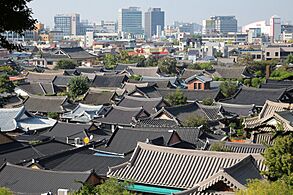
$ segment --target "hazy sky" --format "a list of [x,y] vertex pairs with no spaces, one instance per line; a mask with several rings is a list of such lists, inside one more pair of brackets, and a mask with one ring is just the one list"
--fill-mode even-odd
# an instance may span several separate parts
[[196,22],[201,24],[202,19],[204,19],[212,15],[234,15],[237,17],[239,25],[243,25],[258,20],[266,20],[273,15],[280,15],[283,21],[289,21],[293,22],[293,13],[292,9],[293,5],[293,0],[212,0],[33,0],[30,4],[33,10],[35,18],[53,28],[53,18],[55,14],[62,13],[80,13],[82,19],[87,19],[92,22],[96,22],[102,20],[117,20],[118,13],[118,9],[131,6],[135,6],[140,7],[143,12],[147,10],[150,7],[160,7],[165,11],[166,23],[170,24],[176,21]]

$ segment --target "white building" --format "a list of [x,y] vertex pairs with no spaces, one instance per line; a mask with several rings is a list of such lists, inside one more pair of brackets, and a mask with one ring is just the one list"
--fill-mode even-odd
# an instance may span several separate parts
[[259,29],[257,28],[261,29],[261,33],[266,35],[270,35],[270,26],[265,20],[263,21],[259,21],[251,23],[242,27],[242,31],[243,33],[247,33],[250,29]]

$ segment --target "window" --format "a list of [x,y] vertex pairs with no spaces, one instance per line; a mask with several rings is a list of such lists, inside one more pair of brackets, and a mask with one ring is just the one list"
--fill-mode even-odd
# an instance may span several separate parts
[[202,83],[198,83],[198,89],[201,89],[202,87]]
[[279,55],[279,53],[277,52],[275,52],[275,56],[278,57]]
[[270,52],[266,52],[266,56],[270,56]]
[[258,54],[257,57],[257,59],[261,59],[261,55]]

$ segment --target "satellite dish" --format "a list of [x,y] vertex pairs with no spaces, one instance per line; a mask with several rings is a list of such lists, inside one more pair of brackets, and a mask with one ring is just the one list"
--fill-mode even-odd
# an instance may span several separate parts
[[90,135],[89,139],[90,138],[91,141],[94,137],[93,136],[93,135]]

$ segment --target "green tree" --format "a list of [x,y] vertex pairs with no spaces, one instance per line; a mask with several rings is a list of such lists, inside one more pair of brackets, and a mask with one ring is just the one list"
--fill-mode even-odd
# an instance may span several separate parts
[[10,66],[6,65],[7,66],[0,66],[0,72],[3,72],[8,75],[13,76],[17,75],[18,73],[19,72]]
[[150,56],[146,59],[145,64],[145,66],[148,67],[154,67],[158,66],[158,59],[152,56]]
[[231,152],[231,150],[227,148],[225,148],[225,142],[219,141],[221,142],[216,142],[211,145],[210,148],[211,151],[226,152]]
[[229,81],[225,81],[221,83],[220,86],[220,90],[223,95],[227,98],[230,97],[235,94],[238,88],[236,83],[234,82]]
[[261,85],[261,79],[257,78],[253,78],[251,81],[251,86],[257,88]]
[[166,57],[164,58],[159,59],[158,64],[158,66],[161,72],[168,74],[175,74],[177,73],[176,68],[177,62],[175,58]]
[[139,80],[143,77],[140,75],[136,75],[134,74],[130,76],[129,78],[130,80],[141,81]]
[[133,194],[126,189],[131,185],[130,183],[125,181],[124,182],[120,182],[116,179],[114,178],[110,178],[103,183],[104,184],[99,185],[96,187],[97,193],[99,195],[113,195],[111,194],[120,195],[130,195]]
[[198,64],[199,68],[202,70],[212,70],[213,68],[212,63],[208,62],[204,63],[202,63]]
[[87,77],[83,76],[76,76],[78,77],[73,77],[69,80],[68,87],[68,93],[71,98],[75,99],[80,95],[84,95],[82,94],[86,93],[89,88],[89,81]]
[[207,119],[203,117],[196,115],[191,115],[187,117],[183,122],[183,126],[188,127],[196,127],[203,126],[203,128],[206,128],[208,124]]
[[9,93],[13,92],[15,87],[13,83],[9,80],[9,78],[6,74],[2,74],[1,76],[0,74],[0,93],[5,93],[5,92]]
[[54,119],[58,119],[59,117],[58,113],[54,112],[48,112],[47,116],[50,118]]
[[166,100],[170,105],[174,106],[179,105],[183,105],[187,103],[187,98],[180,89],[176,89],[176,91],[170,94],[166,97]]
[[275,181],[277,180],[285,177],[290,184],[293,185],[293,136],[291,133],[290,135],[276,138],[274,144],[266,149],[264,155],[265,159],[265,163],[268,169],[265,173],[268,177],[270,180]]
[[13,194],[10,190],[10,189],[3,187],[1,187],[0,190],[0,195],[13,195]]
[[60,60],[56,63],[58,64],[54,67],[55,70],[62,69],[74,69],[77,65],[71,60]]
[[293,62],[293,54],[292,54],[288,55],[288,56],[286,60],[286,64],[292,64]]
[[85,182],[86,183],[78,181],[77,182],[77,183],[81,183],[82,185],[82,187],[77,191],[72,194],[75,195],[93,195],[97,194],[98,191],[95,186],[92,185]]
[[293,195],[292,187],[288,185],[283,181],[281,180],[273,182],[272,182],[265,180],[253,180],[248,183],[247,189],[245,189],[241,190],[235,193],[238,195]]
[[116,55],[112,54],[106,54],[103,59],[104,66],[108,69],[114,69],[116,66],[118,62],[118,59]]
[[203,99],[202,104],[205,105],[210,105],[208,106],[213,105],[214,101],[212,98],[206,97],[208,98]]
[[23,48],[19,45],[16,45],[8,41],[2,34],[3,33],[7,31],[11,31],[20,34],[27,30],[33,30],[35,27],[36,20],[32,18],[32,10],[28,7],[28,3],[32,1],[30,0],[1,0],[0,3],[0,8],[1,12],[0,17],[0,46],[9,50],[13,50],[15,49],[19,50]]
[[251,79],[245,79],[243,84],[249,87],[250,85],[251,87]]

